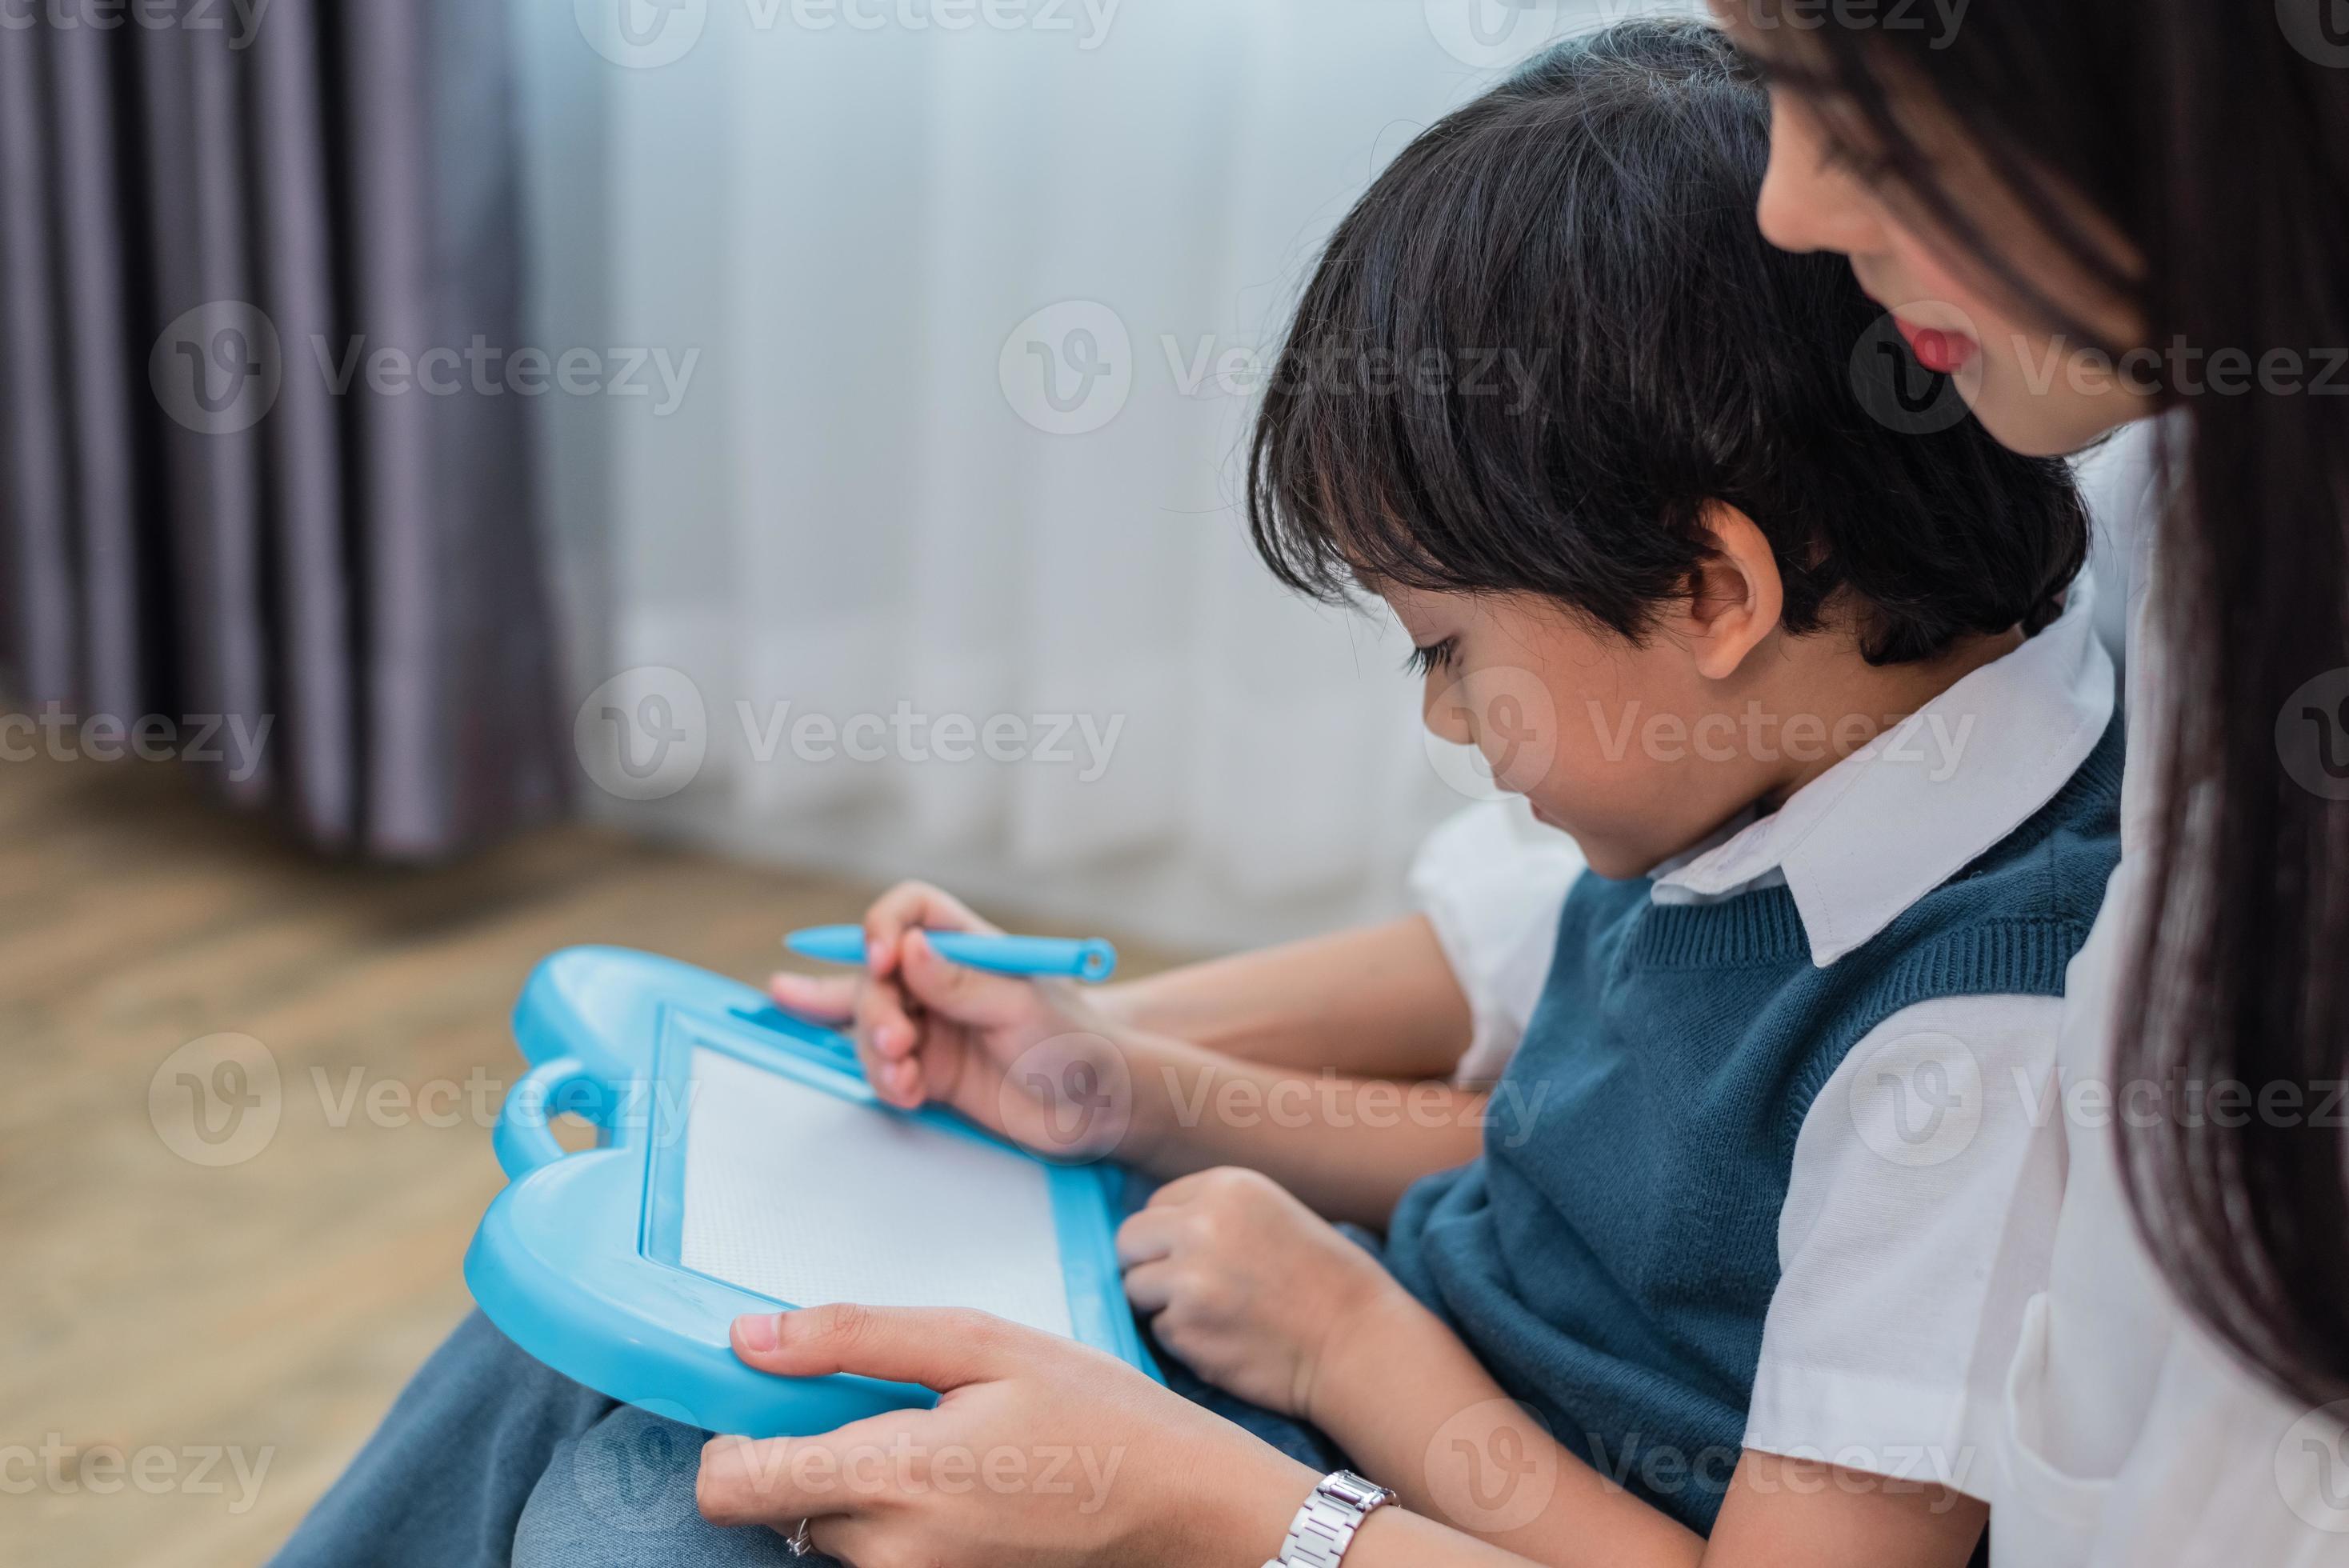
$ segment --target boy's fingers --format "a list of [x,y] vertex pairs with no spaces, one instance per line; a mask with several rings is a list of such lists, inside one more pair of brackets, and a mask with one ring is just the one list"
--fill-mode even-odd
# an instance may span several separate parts
[[1219,1167],[1208,1171],[1195,1171],[1172,1179],[1160,1186],[1153,1192],[1145,1212],[1177,1206],[1189,1201],[1209,1186],[1210,1180],[1225,1173],[1226,1169]]
[[868,911],[864,920],[868,971],[875,975],[887,975],[897,965],[901,955],[900,944],[905,933],[919,928],[993,934],[996,929],[948,893],[924,882],[905,882],[890,889]]
[[1036,1003],[1032,982],[959,965],[941,956],[919,931],[906,936],[903,947],[900,977],[912,996],[926,1009],[965,1024],[982,1027],[1012,1022],[1031,1010]]
[[768,993],[781,1009],[812,1023],[834,1024],[848,1022],[854,1017],[861,977],[854,975],[813,976],[781,971],[769,977]]
[[921,916],[932,892],[926,884],[905,882],[887,891],[868,910],[864,919],[867,971],[878,976],[894,971],[898,957],[898,943],[904,933],[921,923]]
[[906,1109],[920,1103],[918,1067],[910,1059],[919,1044],[919,1028],[906,1008],[898,984],[892,980],[874,980],[866,985],[858,995],[854,1037],[860,1064],[871,1087],[886,1102]]
[[1153,1262],[1131,1270],[1123,1277],[1127,1301],[1135,1313],[1143,1316],[1154,1315],[1167,1308],[1176,1292],[1176,1266],[1169,1262]]
[[921,1024],[899,978],[870,981],[859,1000],[856,1017],[860,1035],[866,1037],[878,1059],[895,1061],[914,1055],[921,1038]]
[[1169,1256],[1174,1250],[1175,1226],[1169,1211],[1148,1208],[1129,1217],[1119,1229],[1114,1242],[1120,1267],[1129,1270]]
[[879,1086],[891,1102],[905,1109],[918,1109],[927,1099],[923,1065],[917,1062],[900,1060],[883,1063],[879,1068]]

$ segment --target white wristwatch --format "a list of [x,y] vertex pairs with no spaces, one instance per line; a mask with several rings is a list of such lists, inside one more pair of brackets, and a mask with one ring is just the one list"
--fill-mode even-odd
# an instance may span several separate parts
[[1337,1568],[1363,1521],[1379,1507],[1397,1501],[1397,1494],[1348,1470],[1339,1470],[1321,1480],[1296,1515],[1279,1554],[1263,1568]]

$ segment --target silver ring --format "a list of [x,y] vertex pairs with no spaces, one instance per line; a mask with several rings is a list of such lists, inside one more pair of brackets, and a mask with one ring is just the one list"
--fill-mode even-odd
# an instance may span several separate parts
[[810,1519],[803,1518],[793,1532],[785,1540],[786,1549],[794,1559],[813,1556],[814,1551],[810,1535]]

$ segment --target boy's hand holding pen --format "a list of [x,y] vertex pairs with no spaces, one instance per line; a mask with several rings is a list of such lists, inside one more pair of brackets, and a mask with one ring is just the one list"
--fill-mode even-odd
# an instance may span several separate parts
[[1122,1147],[1133,1125],[1131,1076],[1109,1019],[1091,1004],[1070,977],[1099,981],[1112,970],[1116,957],[1106,943],[1005,935],[938,888],[909,882],[882,896],[860,926],[814,928],[785,939],[793,951],[831,962],[862,962],[864,972],[851,992],[834,981],[779,974],[770,992],[785,1009],[848,1028],[869,1082],[884,1103],[905,1109],[939,1103],[1036,1152],[1061,1159],[1098,1158]]
[[[1034,977],[1061,976],[1098,983],[1109,978],[1116,965],[1115,950],[1104,940],[1009,935],[923,928],[927,938],[949,962],[998,974]],[[811,927],[788,934],[784,945],[804,956],[830,963],[864,965],[868,960],[864,929],[857,924]]]
[[[868,1080],[884,1102],[905,1109],[937,1102],[1047,1158],[1086,1161],[1112,1156],[1146,1169],[1168,1156],[1178,1169],[1192,1163],[1182,1147],[1185,1122],[1160,1090],[1184,1046],[1116,1023],[1072,982],[1106,978],[1116,960],[1105,943],[1002,935],[943,891],[909,882],[883,896],[860,926],[828,926],[792,934],[785,944],[805,957],[864,966],[851,993],[834,981],[778,975],[771,989],[782,1006],[851,1026]],[[1212,1381],[1267,1407],[1305,1416],[1327,1348],[1360,1338],[1350,1328],[1410,1300],[1369,1255],[1265,1173],[1229,1168],[1197,1171],[1169,1182],[1120,1228],[1117,1248],[1128,1298],[1165,1346]]]

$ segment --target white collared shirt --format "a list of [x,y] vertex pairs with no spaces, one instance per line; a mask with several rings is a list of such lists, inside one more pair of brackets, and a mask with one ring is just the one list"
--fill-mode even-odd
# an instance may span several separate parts
[[[1901,1010],[1858,1041],[1817,1096],[1800,1130],[1778,1236],[1782,1278],[1767,1315],[1745,1446],[1986,1495],[1988,1447],[2006,1366],[2033,1282],[1997,1262],[2048,1110],[2040,1094],[2054,1062],[2064,1003],[2047,995],[1940,997]],[[1819,968],[1840,960],[2033,816],[2069,781],[2107,728],[2116,701],[2113,664],[2094,631],[2093,588],[2084,578],[2058,621],[2010,654],[1975,671],[1767,814],[1654,870],[1657,903],[1703,903],[1783,882],[1793,896]],[[1478,806],[1432,834],[1413,870],[1413,885],[1470,1001],[1477,1028],[1460,1076],[1472,1082],[1497,1076],[1541,993],[1566,894],[1584,866],[1567,838],[1535,828],[1519,807]]]

